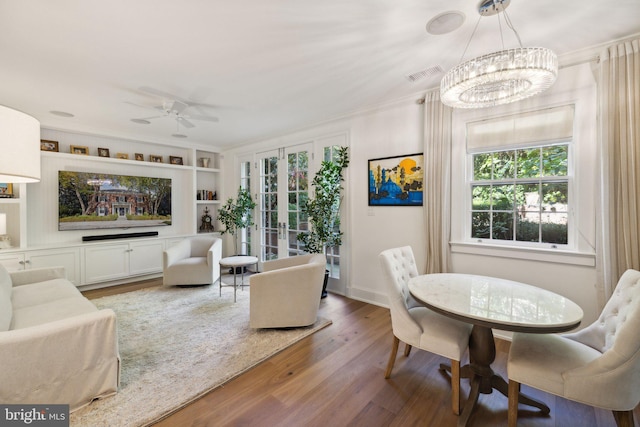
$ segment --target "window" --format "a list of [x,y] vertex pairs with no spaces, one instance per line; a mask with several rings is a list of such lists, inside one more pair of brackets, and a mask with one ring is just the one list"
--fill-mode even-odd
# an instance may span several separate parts
[[565,105],[469,122],[466,127],[466,147],[468,159],[467,190],[467,239],[476,242],[501,243],[522,246],[556,247],[560,245],[572,246],[572,225],[569,220],[572,175],[571,160],[574,120],[574,105]]
[[[251,158],[240,161],[240,187],[250,192],[251,192]],[[241,253],[246,254],[253,254],[252,241],[252,230],[250,226],[239,231],[240,246],[242,249]],[[253,219],[255,223],[255,218],[253,218]]]
[[[597,86],[589,63],[566,68],[561,71],[563,82],[557,88],[525,101],[486,109],[457,109],[452,116],[451,138],[452,142],[451,173],[450,245],[453,265],[483,263],[482,268],[491,269],[502,266],[501,260],[513,259],[546,263],[594,266],[597,236],[600,230],[596,215],[601,198],[599,193],[600,171],[598,165]],[[567,158],[560,172],[543,172],[543,161],[554,149]],[[529,161],[533,162],[534,155],[527,150],[537,150],[536,159],[540,173],[523,174],[523,165],[518,169],[517,161],[529,153]],[[481,208],[482,196],[478,196],[474,207],[473,185],[486,185],[485,192],[497,191],[485,210]],[[512,222],[503,221],[508,231],[509,241],[491,221],[508,212]],[[503,157],[513,161],[513,176],[499,178]],[[486,162],[481,174],[474,175],[474,169],[479,169],[484,154]],[[500,197],[500,184],[513,186],[508,187],[504,198]],[[499,205],[505,201],[512,202],[511,209],[505,209]],[[560,237],[552,235],[554,227],[560,230]],[[478,224],[484,219],[484,229]],[[553,243],[564,239],[566,243]],[[560,188],[554,193],[554,185]]]
[[507,150],[472,154],[472,177],[470,183],[470,192],[471,218],[470,237],[477,240],[524,242],[567,245],[568,241],[569,211],[569,142],[550,145],[543,145]]

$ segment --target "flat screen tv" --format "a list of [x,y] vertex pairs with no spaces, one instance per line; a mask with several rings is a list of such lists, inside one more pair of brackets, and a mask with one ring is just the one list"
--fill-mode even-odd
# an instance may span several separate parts
[[59,216],[57,228],[61,231],[72,230],[125,229],[137,227],[154,227],[171,225],[171,179],[69,171],[58,171]]

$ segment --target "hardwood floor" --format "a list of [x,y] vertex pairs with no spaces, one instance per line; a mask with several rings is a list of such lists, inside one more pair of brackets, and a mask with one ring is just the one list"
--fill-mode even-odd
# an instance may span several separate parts
[[[449,379],[439,372],[438,367],[446,359],[414,348],[409,357],[404,358],[402,343],[390,380],[384,380],[384,372],[393,340],[389,311],[383,308],[331,294],[321,302],[320,315],[333,321],[332,325],[308,337],[205,396],[157,423],[155,427],[248,426],[433,426],[438,427],[455,426],[458,418],[451,412]],[[552,410],[548,417],[520,405],[518,426],[561,427],[615,427],[615,422],[610,412],[572,402],[523,386],[523,391],[545,402]],[[470,420],[471,427],[507,426],[507,398],[495,391],[492,395],[480,395],[479,403]],[[85,292],[86,297],[92,298],[158,284],[151,280],[145,283]],[[506,359],[510,343],[498,339],[495,369],[506,377]],[[464,379],[461,392],[465,398],[468,394],[469,388]],[[637,407],[634,414],[638,426],[640,412]]]

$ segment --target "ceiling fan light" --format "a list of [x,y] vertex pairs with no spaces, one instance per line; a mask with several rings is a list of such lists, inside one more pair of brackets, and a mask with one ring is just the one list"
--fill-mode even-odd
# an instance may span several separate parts
[[540,47],[520,48],[504,50],[481,56],[462,63],[448,71],[441,81],[441,99],[444,104],[454,108],[480,108],[506,104],[527,98],[542,92],[551,87],[557,78],[558,68],[557,56],[549,49]]

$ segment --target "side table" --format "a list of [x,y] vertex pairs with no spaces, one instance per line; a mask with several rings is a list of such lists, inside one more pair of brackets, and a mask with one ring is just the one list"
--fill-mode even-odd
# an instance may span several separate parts
[[[231,256],[223,258],[219,261],[220,271],[219,283],[220,295],[221,297],[221,290],[223,286],[221,279],[222,279],[222,268],[232,268],[233,271],[234,281],[233,285],[234,289],[234,302],[236,302],[236,296],[238,284],[237,283],[237,269],[241,267],[241,282],[240,286],[243,287],[244,285],[244,268],[251,265],[256,265],[257,268],[258,258],[253,256]],[[230,285],[223,285],[226,286],[232,286]]]

